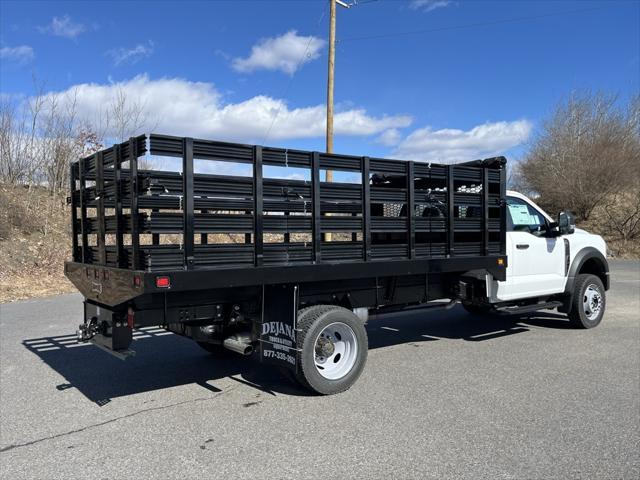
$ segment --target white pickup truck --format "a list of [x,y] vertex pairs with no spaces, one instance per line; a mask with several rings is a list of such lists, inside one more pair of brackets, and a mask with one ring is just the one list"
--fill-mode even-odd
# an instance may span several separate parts
[[580,328],[593,328],[602,320],[606,304],[605,291],[609,289],[609,270],[606,258],[606,244],[602,237],[574,227],[571,214],[561,212],[557,223],[529,198],[515,191],[507,191],[507,225],[506,242],[509,261],[505,281],[496,281],[490,274],[486,274],[486,297],[481,300],[474,298],[462,302],[464,306],[470,313],[486,313],[494,311],[519,313],[557,307],[559,311],[567,313],[571,323]]

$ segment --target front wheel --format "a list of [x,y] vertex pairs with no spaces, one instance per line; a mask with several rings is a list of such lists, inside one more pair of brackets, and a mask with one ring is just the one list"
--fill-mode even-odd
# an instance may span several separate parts
[[342,392],[350,388],[359,377],[365,367],[368,351],[368,342],[366,330],[361,320],[351,311],[341,307],[326,305],[319,305],[300,310],[298,317],[298,335],[297,342],[299,347],[297,380],[305,387],[319,394],[328,395]]
[[571,309],[568,315],[571,324],[576,327],[586,329],[596,327],[601,321],[604,314],[606,303],[606,299],[604,286],[599,277],[589,274],[579,274],[576,279],[572,301]]

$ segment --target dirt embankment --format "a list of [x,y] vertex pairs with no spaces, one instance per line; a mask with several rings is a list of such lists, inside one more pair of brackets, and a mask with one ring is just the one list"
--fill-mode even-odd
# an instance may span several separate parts
[[69,209],[64,203],[65,199],[52,197],[47,190],[41,187],[13,186],[0,186],[0,303],[73,291],[74,287],[63,275],[63,264],[70,256],[70,240]]

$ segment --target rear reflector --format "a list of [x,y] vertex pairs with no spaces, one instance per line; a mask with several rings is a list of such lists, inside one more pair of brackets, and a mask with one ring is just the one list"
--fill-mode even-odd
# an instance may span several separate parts
[[170,288],[171,284],[170,283],[170,278],[167,276],[158,276],[160,277],[156,277],[156,287],[159,288]]
[[134,317],[135,313],[133,309],[134,308],[129,307],[128,309],[127,318],[127,324],[129,328],[133,329],[134,325]]

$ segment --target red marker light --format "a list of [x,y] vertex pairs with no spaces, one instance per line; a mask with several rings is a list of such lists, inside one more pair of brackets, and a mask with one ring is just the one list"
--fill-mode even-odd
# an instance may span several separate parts
[[170,283],[170,278],[167,276],[159,276],[161,277],[156,277],[156,287],[159,288],[170,288],[171,284]]

